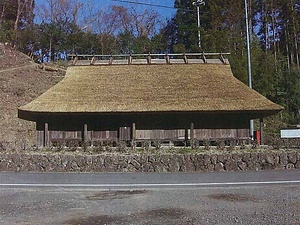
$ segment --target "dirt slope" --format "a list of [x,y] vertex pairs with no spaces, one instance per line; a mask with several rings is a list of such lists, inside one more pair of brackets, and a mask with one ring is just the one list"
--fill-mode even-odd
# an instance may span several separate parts
[[41,94],[62,79],[62,77],[56,76],[59,74],[52,72],[48,72],[38,68],[38,65],[32,62],[30,58],[22,53],[7,48],[0,44],[0,120],[0,142],[22,143],[26,142],[29,145],[33,145],[35,141],[35,124],[27,121],[21,120],[17,118],[17,108],[29,102]]

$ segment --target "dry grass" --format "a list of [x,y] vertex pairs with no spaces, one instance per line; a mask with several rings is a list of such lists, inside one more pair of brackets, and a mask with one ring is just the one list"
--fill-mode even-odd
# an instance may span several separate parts
[[[28,142],[29,146],[35,142],[35,127],[34,123],[22,120],[17,117],[17,108],[31,101],[44,92],[59,81],[62,79],[53,76],[53,73],[44,71],[37,68],[30,60],[27,56],[19,52],[7,49],[0,45],[0,107],[1,111],[0,120],[0,141],[14,142],[23,140]],[[15,68],[26,65],[19,69],[8,70],[11,68]]]
[[11,68],[23,65],[25,65],[31,62],[31,59],[26,55],[20,52],[16,51],[13,50],[8,47],[6,47],[2,44],[0,42],[0,70]]
[[77,66],[68,68],[66,78],[36,100],[20,109],[26,111],[49,112],[160,112],[171,111],[182,112],[191,111],[206,112],[217,111],[221,112],[228,111],[242,111],[263,112],[263,114],[274,114],[283,108],[273,103],[258,93],[252,90],[233,76],[230,66],[218,64],[178,64],[176,65],[155,65],[89,66]]

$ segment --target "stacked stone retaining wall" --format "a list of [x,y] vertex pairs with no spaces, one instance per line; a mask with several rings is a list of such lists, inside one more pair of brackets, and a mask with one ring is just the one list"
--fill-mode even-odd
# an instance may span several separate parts
[[43,153],[36,154],[20,153],[0,154],[0,171],[21,171],[44,172],[202,172],[225,171],[249,171],[272,170],[300,169],[300,151],[294,152],[268,153],[244,153],[222,154],[139,154],[129,155],[111,154],[85,155],[69,153],[61,154],[41,154]]

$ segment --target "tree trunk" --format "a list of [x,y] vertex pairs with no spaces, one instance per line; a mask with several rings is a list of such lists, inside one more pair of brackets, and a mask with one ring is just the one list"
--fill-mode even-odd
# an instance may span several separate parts
[[299,62],[298,42],[297,37],[296,24],[295,19],[295,15],[294,10],[295,10],[292,0],[291,2],[292,18],[293,28],[293,32],[294,46],[295,50],[294,48],[295,56],[296,64],[299,70],[300,67]]
[[276,21],[276,13],[273,7],[272,12],[272,24],[273,40],[273,48],[274,54],[275,64],[277,67],[277,52],[276,37],[276,23],[275,25]]
[[2,24],[4,17],[6,8],[6,4],[4,1],[2,8],[1,9],[0,22],[0,26],[1,28]]
[[286,45],[286,49],[287,63],[288,72],[290,73],[290,60],[289,51],[289,47],[288,42],[289,44],[288,39],[287,26],[286,24],[285,32],[285,36],[286,42],[285,40]]
[[17,9],[16,18],[14,25],[14,29],[15,35],[18,29],[18,26],[20,18],[21,12],[21,0],[18,0],[18,5]]
[[269,42],[270,44],[269,37],[269,28],[268,24],[269,26],[268,17],[268,9],[266,1],[262,7],[264,8],[262,9],[263,19],[264,35],[265,50],[266,52],[269,48],[270,50]]
[[248,10],[249,14],[248,12],[249,18],[249,31],[250,41],[251,43],[253,38],[252,32],[253,34],[253,28],[252,21],[253,17],[252,6],[252,0],[248,0]]

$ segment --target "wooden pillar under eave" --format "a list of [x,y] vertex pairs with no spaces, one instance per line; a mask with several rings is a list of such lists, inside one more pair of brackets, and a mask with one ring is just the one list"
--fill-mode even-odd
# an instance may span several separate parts
[[136,124],[134,123],[132,123],[131,135],[132,147],[134,150],[136,147]]
[[62,137],[63,140],[63,144],[62,142],[64,148],[66,145],[66,131],[62,131],[63,139]]
[[120,126],[117,131],[118,131],[117,134],[117,141],[120,142],[122,138],[122,129]]
[[264,125],[263,118],[260,118],[260,145],[264,145]]
[[88,139],[88,125],[86,124],[84,124],[83,129],[83,134],[82,139],[83,143],[87,143]]
[[190,125],[190,140],[191,144],[190,142],[192,148],[195,148],[194,137],[194,125],[192,122]]
[[48,123],[45,123],[44,126],[44,147],[49,148],[50,146],[50,136],[49,127]]
[[188,145],[189,137],[188,130],[190,129],[186,128],[185,129],[185,145],[187,146]]

